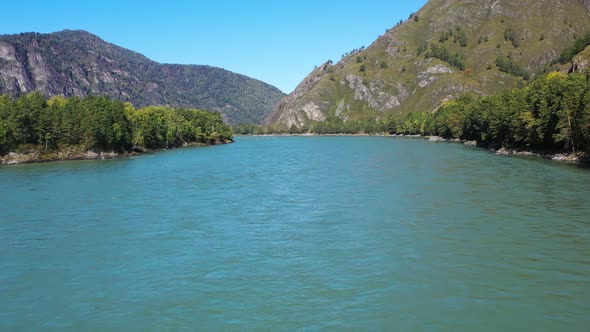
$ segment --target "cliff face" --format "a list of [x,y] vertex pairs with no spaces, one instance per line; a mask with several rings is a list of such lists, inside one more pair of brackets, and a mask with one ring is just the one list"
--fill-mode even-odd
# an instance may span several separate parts
[[162,64],[152,61],[142,55],[106,42],[91,34],[83,31],[63,31],[58,33],[48,34],[30,33],[0,36],[0,93],[7,93],[14,96],[31,91],[40,91],[45,95],[84,96],[90,94],[103,94],[132,103],[136,106],[157,105],[166,104],[177,107],[192,107],[219,111],[229,123],[260,123],[284,95],[280,90],[263,82],[221,69],[208,66],[178,65]]
[[526,84],[524,79],[533,78],[544,71],[555,68],[550,66],[564,48],[570,46],[577,37],[590,30],[590,0],[527,0],[521,1],[499,0],[430,0],[421,10],[406,21],[397,25],[378,38],[369,48],[351,51],[336,64],[321,67],[312,72],[293,93],[282,100],[267,119],[266,124],[284,126],[301,126],[313,120],[322,120],[329,116],[337,116],[343,119],[376,119],[391,113],[400,115],[414,111],[434,111],[442,102],[466,93],[490,94]]
[[332,62],[327,62],[313,71],[305,80],[300,83],[292,93],[282,99],[275,107],[272,114],[264,122],[265,125],[269,125],[275,123],[283,123],[289,127],[296,126],[305,122],[306,120],[321,121],[325,120],[325,115],[320,111],[320,107],[313,102],[310,102],[306,104],[299,104],[301,112],[296,113],[282,112],[278,111],[295,104],[302,100],[304,96],[314,89],[317,84],[321,81],[325,74],[332,70]]

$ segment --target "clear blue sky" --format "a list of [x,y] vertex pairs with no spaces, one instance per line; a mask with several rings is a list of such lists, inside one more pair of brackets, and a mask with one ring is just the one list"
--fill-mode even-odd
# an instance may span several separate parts
[[427,0],[411,0],[399,1],[385,0],[327,1],[298,0],[294,1],[268,0],[235,1],[223,0],[201,1],[127,1],[123,0],[81,1],[56,0],[48,1],[33,0],[29,1],[4,1],[2,5],[2,18],[0,22],[0,34],[27,32],[53,32],[65,29],[82,29],[93,33],[110,42],[141,53],[154,60],[167,63],[194,64],[205,64],[220,67],[265,81],[288,93],[316,66],[329,59],[337,61],[347,51],[370,43],[401,19],[406,19],[410,13],[418,10]]

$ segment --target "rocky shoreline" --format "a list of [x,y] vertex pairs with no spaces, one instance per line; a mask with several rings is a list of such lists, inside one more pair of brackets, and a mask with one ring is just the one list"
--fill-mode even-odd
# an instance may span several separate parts
[[[530,156],[557,161],[571,163],[590,163],[590,154],[585,152],[574,152],[568,153],[560,152],[556,153],[542,152],[514,149],[502,148],[498,149],[488,149],[497,155],[508,156]],[[454,142],[463,144],[469,146],[480,147],[476,141],[468,141],[453,139],[455,140],[450,140],[436,136],[427,136],[422,138],[424,138],[434,142]]]
[[[134,148],[132,152],[123,152],[121,153],[113,151],[97,151],[82,149],[74,147],[64,149],[55,151],[31,150],[24,152],[12,152],[0,157],[0,165],[11,165],[59,161],[84,160],[105,160],[125,158],[151,152],[163,151],[168,149],[151,150]],[[213,144],[193,143],[186,143],[181,146],[170,148],[171,149],[186,147],[204,146],[226,144],[232,143],[232,140],[222,142],[220,141]]]
[[[502,148],[498,149],[487,149],[498,155],[509,156],[532,156],[557,161],[569,163],[590,164],[590,154],[585,152],[567,153],[562,152],[554,153],[532,151],[513,149]],[[352,134],[326,134],[305,133],[301,134],[274,134],[252,135],[234,135],[237,136],[247,136],[270,137],[274,136],[289,137],[302,137],[325,136],[338,136],[347,137],[351,136],[358,137],[376,136],[383,137],[395,137],[406,138],[425,139],[432,142],[447,142],[463,144],[467,146],[486,148],[480,146],[478,142],[474,141],[469,141],[458,139],[447,139],[437,136],[409,135],[397,134],[392,135],[383,133],[379,134],[366,134],[362,133]]]
[[52,151],[38,151],[16,152],[11,152],[4,156],[0,156],[0,165],[10,165],[45,162],[75,160],[101,160],[114,159],[126,157],[138,153],[120,153],[112,151],[110,152],[96,152],[91,150],[83,151],[72,149],[64,149],[66,150]]

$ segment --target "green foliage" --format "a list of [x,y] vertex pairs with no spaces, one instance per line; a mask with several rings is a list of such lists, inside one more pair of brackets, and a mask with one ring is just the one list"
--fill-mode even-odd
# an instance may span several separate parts
[[417,51],[417,55],[420,55],[428,49],[428,45],[426,41],[423,41],[419,47],[418,47]]
[[510,57],[498,56],[496,60],[496,65],[500,71],[521,77],[525,80],[530,80],[530,73],[525,69],[521,67],[514,63]]
[[580,38],[576,38],[573,44],[569,47],[563,50],[558,60],[562,65],[572,60],[574,56],[582,51],[587,47],[590,46],[590,32],[586,32],[584,36]]
[[231,139],[232,135],[231,129],[224,124],[219,114],[200,110],[179,109],[168,107],[149,107],[135,111],[131,105],[102,96],[89,96],[82,99],[75,97],[70,98],[56,97],[46,100],[39,92],[21,95],[15,102],[8,96],[0,96],[0,154],[18,150],[22,147],[41,147],[45,150],[57,150],[67,147],[74,146],[97,151],[130,151],[133,145],[154,149],[178,146],[187,143],[212,143]]
[[450,139],[476,140],[482,146],[497,148],[504,147],[508,148],[559,151],[590,151],[590,73],[586,74],[575,73],[568,75],[552,73],[534,80],[528,87],[507,91],[501,94],[476,98],[465,96],[445,103],[434,112],[411,112],[400,118],[391,115],[384,119],[344,120],[335,116],[329,116],[325,121],[309,123],[309,127],[273,128],[252,125],[233,128],[235,132],[241,134],[258,134],[283,133],[300,134],[304,133],[331,134],[383,133],[413,135],[435,135]]
[[464,97],[446,103],[433,113],[410,113],[396,122],[396,133],[405,134],[436,135],[447,138],[474,140],[484,146],[497,148],[501,147],[525,149],[574,151],[590,151],[590,86],[589,75],[577,73],[567,75],[552,73],[534,80],[527,88],[516,89],[497,95],[476,98]]
[[359,69],[360,72],[365,72],[366,70],[366,65],[364,64],[362,64]]
[[510,41],[515,48],[521,47],[517,36],[513,29],[510,27],[509,27],[505,29],[504,34],[504,38],[506,41]]
[[345,121],[340,118],[332,116],[323,121],[312,123],[309,132],[317,134],[356,134],[360,133],[371,134],[387,132],[387,123],[379,120],[368,119],[364,120],[351,120]]
[[219,114],[210,112],[192,109],[177,109],[165,106],[150,106],[139,110],[132,114],[131,119],[134,128],[133,139],[133,144],[137,146],[142,146],[151,149],[180,146],[186,143],[198,142],[207,144],[230,139],[232,134],[231,129],[223,123]]
[[395,134],[397,131],[397,119],[392,115],[390,115],[387,119],[385,124],[385,128],[388,133],[391,134]]
[[382,62],[381,60],[380,67],[381,69],[385,69],[389,67],[388,66],[387,62],[383,60]]
[[397,134],[412,135],[426,135],[431,131],[427,130],[429,124],[428,120],[430,116],[429,114],[421,112],[413,112],[409,113],[397,122]]
[[458,32],[454,34],[454,41],[455,43],[459,43],[461,47],[467,47],[468,43],[467,42],[467,37],[464,31],[462,30],[458,30]]
[[233,129],[236,134],[243,135],[257,135],[280,134],[317,134],[324,135],[347,134],[379,134],[389,132],[394,133],[396,128],[396,119],[390,116],[385,121],[369,119],[359,120],[344,120],[336,116],[332,116],[323,121],[318,121],[312,122],[307,126],[302,127],[292,126],[290,128],[280,127],[267,127],[253,124],[236,126]]
[[452,30],[449,34],[449,32],[445,32],[441,33],[440,38],[439,36],[439,41],[440,43],[444,43],[449,40],[450,37],[452,33]]
[[450,64],[451,65],[463,70],[465,69],[465,61],[463,55],[457,52],[453,54],[449,53],[449,51],[442,45],[438,45],[432,42],[431,46],[430,51],[426,53],[425,57],[432,57],[437,58]]

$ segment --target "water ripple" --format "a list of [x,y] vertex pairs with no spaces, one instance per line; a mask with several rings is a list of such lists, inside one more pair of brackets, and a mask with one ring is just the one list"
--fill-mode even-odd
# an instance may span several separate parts
[[240,137],[234,145],[185,149],[147,155],[131,159],[100,162],[66,162],[0,168],[0,299],[0,330],[285,330],[419,330],[462,331],[533,330],[538,331],[585,330],[590,322],[590,222],[590,172],[586,169],[530,158],[501,158],[488,152],[452,144],[379,137]]

